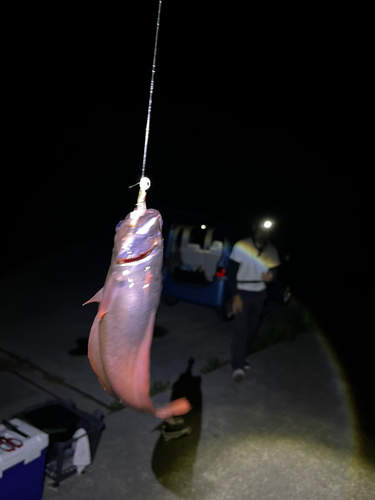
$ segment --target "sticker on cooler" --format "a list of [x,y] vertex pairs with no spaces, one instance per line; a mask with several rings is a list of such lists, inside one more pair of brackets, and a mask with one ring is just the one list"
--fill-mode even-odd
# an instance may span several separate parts
[[8,443],[20,443],[20,446],[13,446],[14,449],[10,450],[6,445],[6,441],[3,439],[3,444],[0,448],[0,481],[3,476],[4,471],[22,462],[26,465],[40,457],[42,453],[42,451],[48,447],[49,439],[47,434],[32,426],[18,419],[13,419],[9,422],[23,433],[29,436],[27,438],[16,432],[7,428],[2,423],[0,426],[0,436],[3,436],[8,439]]

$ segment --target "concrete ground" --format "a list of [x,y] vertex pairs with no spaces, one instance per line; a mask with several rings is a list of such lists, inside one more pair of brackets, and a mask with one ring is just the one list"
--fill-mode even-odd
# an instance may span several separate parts
[[[251,368],[242,384],[232,382],[230,365],[224,363],[229,358],[232,323],[223,323],[213,310],[186,303],[170,307],[161,302],[157,317],[151,355],[151,388],[154,404],[158,406],[179,395],[187,395],[194,408],[184,419],[192,429],[191,435],[166,442],[161,437],[159,427],[160,421],[153,416],[118,407],[102,389],[88,362],[85,349],[96,305],[80,306],[102,286],[110,255],[98,244],[83,244],[52,254],[47,258],[24,264],[1,281],[0,395],[2,403],[1,417],[6,419],[32,405],[59,397],[74,401],[79,409],[90,412],[99,408],[105,416],[105,427],[94,461],[82,475],[69,477],[57,487],[46,477],[43,499],[155,499],[166,500],[179,498],[206,499],[308,500],[313,499],[372,499],[375,495],[375,479],[373,466],[360,459],[357,453],[354,409],[350,407],[345,386],[321,336],[317,332],[301,330],[295,341],[279,344],[251,355]],[[273,326],[288,323],[300,314],[300,306],[293,300],[285,309],[273,304],[263,323],[260,335]]]

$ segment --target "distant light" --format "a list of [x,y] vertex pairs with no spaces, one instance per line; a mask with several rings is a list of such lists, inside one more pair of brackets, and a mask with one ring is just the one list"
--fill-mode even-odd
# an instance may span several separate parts
[[201,227],[201,229],[204,229],[202,230],[206,229],[206,225],[202,224]]
[[268,220],[264,222],[263,225],[264,227],[268,229],[271,228],[272,224],[273,225],[271,221]]

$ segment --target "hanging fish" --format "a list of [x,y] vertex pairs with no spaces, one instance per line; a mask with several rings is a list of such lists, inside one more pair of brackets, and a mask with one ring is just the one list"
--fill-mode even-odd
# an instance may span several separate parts
[[161,271],[163,258],[162,219],[160,213],[153,209],[147,209],[145,201],[146,192],[151,182],[144,176],[150,124],[157,44],[162,0],[159,4],[150,89],[140,189],[136,207],[117,228],[110,266],[104,286],[95,296],[86,303],[99,302],[99,308],[91,329],[88,347],[88,356],[92,367],[104,389],[120,402],[137,410],[153,413],[159,418],[171,420],[173,416],[183,415],[192,408],[186,397],[171,402],[163,407],[155,409],[149,396],[150,382],[150,352],[156,313],[160,299],[162,284],[162,275]]
[[91,329],[88,347],[88,356],[92,367],[104,389],[123,404],[139,411],[150,412],[163,419],[187,413],[192,407],[185,397],[174,401],[163,407],[155,409],[149,396],[150,382],[150,352],[156,312],[159,304],[162,285],[162,276],[161,272],[163,257],[162,220],[160,213],[154,209],[147,209],[143,196],[134,211],[129,214],[117,229],[115,236],[111,262],[104,286],[95,296],[86,303],[99,302],[99,308]]

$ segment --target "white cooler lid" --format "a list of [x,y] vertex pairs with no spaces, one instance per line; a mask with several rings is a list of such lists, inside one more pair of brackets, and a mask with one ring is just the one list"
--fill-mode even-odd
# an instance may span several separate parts
[[2,424],[0,426],[0,435],[6,437],[18,439],[22,441],[23,445],[15,450],[8,452],[0,449],[0,479],[4,471],[21,462],[27,464],[38,458],[49,443],[49,436],[40,430],[16,418],[9,421],[21,431],[31,437],[25,438],[16,432],[8,429]]

